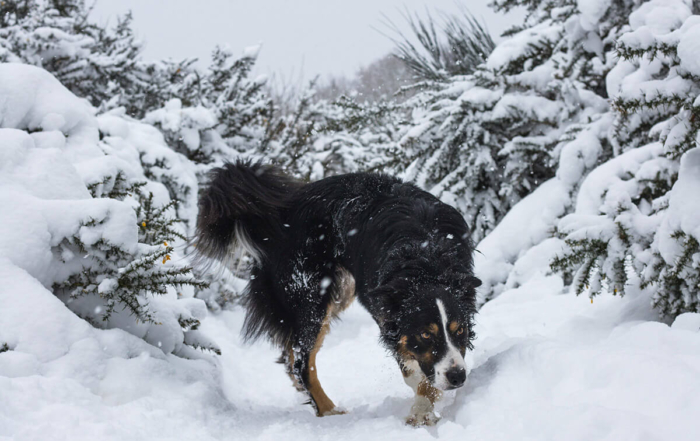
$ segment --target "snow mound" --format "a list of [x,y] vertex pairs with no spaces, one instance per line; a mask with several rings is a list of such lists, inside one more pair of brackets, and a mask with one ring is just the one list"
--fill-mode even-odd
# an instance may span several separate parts
[[[168,148],[155,128],[129,120],[116,112],[96,118],[92,106],[71,93],[46,71],[32,66],[17,64],[0,64],[0,205],[12,208],[0,210],[0,266],[4,267],[8,282],[2,287],[10,292],[2,300],[7,303],[0,312],[0,323],[31,321],[33,314],[42,319],[41,311],[17,310],[18,306],[38,303],[17,297],[23,288],[12,283],[10,274],[22,274],[24,279],[31,278],[36,283],[28,285],[33,297],[48,296],[46,317],[49,321],[55,314],[71,315],[68,309],[102,327],[123,329],[168,352],[187,353],[187,338],[195,338],[197,331],[182,328],[180,321],[201,319],[207,314],[203,301],[191,298],[193,291],[169,289],[162,297],[144,296],[138,300],[153,316],[153,322],[139,322],[122,306],[117,305],[113,314],[103,321],[100,316],[110,305],[109,294],[119,288],[116,278],[99,275],[113,250],[119,249],[121,262],[129,256],[143,256],[160,248],[140,243],[136,210],[139,204],[135,194],[124,194],[118,198],[105,196],[114,191],[129,192],[118,186],[140,182],[140,191],[150,194],[155,207],[168,205],[176,192],[189,188],[181,209],[191,221],[196,215],[196,177],[185,159]],[[40,329],[16,325],[0,330],[0,341],[11,341],[20,346],[37,344],[42,341]],[[57,288],[71,285],[85,271],[96,272],[98,295],[76,296]],[[176,250],[161,263],[164,269],[181,267],[183,258]],[[61,329],[53,329],[45,335],[46,342],[61,337]],[[63,346],[57,344],[44,351],[53,354]]]
[[560,294],[564,282],[557,276],[537,275],[516,289],[507,290],[484,306],[477,317],[475,366],[465,387],[449,394],[437,405],[442,419],[435,428],[411,428],[402,422],[412,403],[412,392],[403,382],[395,361],[379,346],[377,325],[356,303],[332,329],[318,357],[319,378],[329,396],[348,410],[349,414],[318,419],[295,391],[282,366],[273,362],[279,353],[265,344],[247,345],[238,338],[244,317],[240,309],[205,318],[201,329],[220,343],[224,353],[216,366],[201,360],[185,360],[166,355],[141,340],[117,330],[99,331],[81,321],[24,271],[0,265],[0,287],[12,286],[22,290],[0,290],[0,315],[9,304],[18,318],[34,307],[43,314],[27,321],[3,314],[2,320],[16,330],[36,333],[33,345],[9,339],[10,350],[0,353],[0,433],[13,439],[44,439],[49,434],[61,439],[145,440],[194,438],[204,440],[270,439],[353,440],[381,435],[389,439],[525,439],[566,440],[615,439],[696,440],[700,435],[696,420],[700,405],[700,335],[696,313],[679,316],[673,326],[648,321],[656,315],[650,310],[649,292],[633,292],[624,298],[602,297],[591,304],[587,298]]

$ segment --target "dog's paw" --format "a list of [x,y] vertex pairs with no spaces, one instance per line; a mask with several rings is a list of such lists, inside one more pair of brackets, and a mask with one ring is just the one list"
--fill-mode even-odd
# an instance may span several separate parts
[[341,407],[334,407],[334,408],[324,412],[317,415],[320,417],[336,415],[343,415],[348,413],[349,412],[345,409]]
[[406,419],[406,424],[416,427],[425,426],[433,426],[441,419],[434,412],[431,411],[423,413],[417,413],[409,415]]

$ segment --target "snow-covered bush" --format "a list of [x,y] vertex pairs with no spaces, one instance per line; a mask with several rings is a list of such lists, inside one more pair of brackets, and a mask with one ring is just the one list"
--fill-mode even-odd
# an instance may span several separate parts
[[163,132],[169,146],[200,166],[198,171],[201,179],[209,169],[227,160],[231,160],[240,154],[250,154],[258,151],[268,136],[274,106],[264,90],[265,77],[253,79],[249,77],[257,58],[259,47],[248,48],[241,58],[235,58],[230,50],[218,47],[213,51],[210,67],[202,74],[191,73],[192,81],[184,81],[180,95],[188,95],[189,99],[185,102],[180,98],[172,98],[162,107],[146,114],[144,121],[157,127]]
[[144,45],[136,39],[131,24],[131,14],[120,18],[114,28],[103,28],[87,19],[91,9],[83,0],[5,0],[0,5],[0,62],[20,62],[39,66],[51,72],[61,83],[78,96],[89,99],[94,106],[114,107],[125,106],[130,115],[140,116],[150,108],[161,106],[174,79],[167,73],[169,66],[165,63],[145,63],[140,56]]
[[[401,105],[400,111],[410,113],[409,121],[401,124],[398,136],[385,142],[386,163],[379,156],[376,169],[396,173],[433,193],[462,212],[472,227],[473,239],[478,242],[496,227],[512,207],[546,181],[555,176],[564,145],[604,130],[594,119],[608,108],[604,77],[614,59],[614,43],[619,31],[619,14],[624,15],[631,5],[615,5],[598,27],[589,25],[591,18],[580,12],[573,2],[526,2],[530,10],[524,26],[509,31],[502,42],[494,47],[484,30],[470,22],[451,20],[446,32],[447,40],[458,36],[472,47],[479,47],[474,56],[464,57],[463,64],[450,76],[437,60],[442,52],[430,24],[413,24],[418,40],[432,56],[406,55],[415,52],[409,42],[399,44],[398,55],[409,61],[423,81],[412,88],[422,91]],[[599,155],[612,156],[612,146],[602,144],[595,153],[590,151],[585,161],[588,167],[595,165]],[[494,7],[507,10],[523,3],[514,1],[497,1]],[[570,179],[577,181],[580,174]]]
[[351,98],[343,96],[332,102],[322,101],[313,103],[308,95],[302,98],[285,131],[285,135],[272,145],[281,153],[275,157],[276,162],[303,179],[315,180],[332,175],[362,171],[371,171],[392,172],[391,160],[395,153],[396,142],[400,134],[405,111],[400,104],[387,102],[365,103],[361,104]]
[[[96,118],[94,108],[71,93],[46,71],[24,64],[0,64],[0,202],[4,208],[0,214],[0,253],[3,264],[21,268],[55,293],[74,312],[98,327],[120,327],[165,350],[186,356],[194,354],[190,348],[218,349],[197,331],[198,321],[207,312],[204,302],[193,298],[193,287],[205,288],[203,283],[193,278],[179,251],[187,231],[174,209],[179,200],[171,197],[170,188],[157,180],[171,175],[179,187],[196,188],[196,178],[186,159],[169,149],[157,129],[114,113]],[[196,190],[182,196],[182,210],[190,221],[196,213]],[[144,161],[154,161],[155,168],[145,173]]]
[[565,235],[568,250],[553,261],[553,269],[575,272],[573,286],[577,293],[588,292],[592,297],[605,289],[622,295],[630,284],[655,289],[654,303],[662,314],[674,316],[684,312],[700,310],[700,259],[697,198],[698,184],[697,140],[700,133],[700,69],[697,63],[698,38],[700,34],[700,17],[692,15],[692,3],[678,0],[673,2],[652,1],[641,5],[629,18],[629,31],[622,35],[617,49],[620,59],[607,77],[607,86],[614,105],[615,129],[612,137],[623,153],[592,171],[581,186],[575,212],[561,220],[558,230]]

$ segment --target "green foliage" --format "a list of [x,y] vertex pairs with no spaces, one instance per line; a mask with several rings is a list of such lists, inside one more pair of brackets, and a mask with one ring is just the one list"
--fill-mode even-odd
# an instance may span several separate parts
[[260,140],[260,136],[272,116],[273,105],[265,90],[266,81],[250,79],[250,75],[257,59],[257,53],[248,53],[239,58],[235,57],[231,51],[217,46],[213,52],[208,74],[203,80],[203,93],[207,107],[212,107],[215,111],[218,120],[217,131],[232,147],[241,149],[241,144],[248,145],[256,145]]
[[119,18],[111,30],[100,26],[89,20],[91,9],[81,0],[5,0],[0,7],[0,62],[20,62],[37,65],[49,71],[76,95],[89,99],[94,106],[104,108],[125,106],[129,115],[141,117],[149,110],[163,105],[175,89],[176,78],[168,74],[172,66],[167,63],[146,63],[141,58],[143,44],[136,39],[132,26],[131,13]]
[[122,200],[128,196],[130,196],[134,193],[141,193],[141,188],[148,184],[145,182],[138,182],[128,183],[123,172],[119,170],[114,176],[110,175],[106,175],[102,180],[93,183],[87,184],[87,188],[93,198],[106,198]]
[[65,292],[73,299],[89,295],[96,296],[103,300],[105,307],[100,316],[102,321],[107,321],[118,307],[128,310],[140,322],[155,322],[146,300],[149,295],[165,295],[169,286],[180,288],[188,285],[202,290],[209,285],[193,277],[191,267],[180,264],[169,264],[174,247],[167,243],[179,239],[185,241],[186,237],[175,227],[183,221],[172,215],[177,202],[173,200],[161,206],[154,204],[154,193],[144,191],[147,182],[128,182],[123,172],[119,171],[114,176],[108,175],[101,180],[87,185],[93,197],[121,200],[129,199],[135,201],[135,215],[139,246],[135,251],[127,248],[124,244],[114,243],[102,238],[86,245],[81,238],[85,229],[103,229],[110,218],[92,219],[81,222],[78,233],[63,240],[54,251],[65,264],[77,256],[82,256],[81,269],[69,275],[65,280],[54,285],[54,290]]
[[672,238],[679,243],[681,250],[675,261],[670,264],[665,261],[657,251],[641,287],[654,286],[659,290],[654,297],[653,304],[664,316],[675,316],[687,311],[694,312],[700,311],[700,301],[697,295],[700,290],[700,245],[697,239],[681,230],[672,233]]
[[624,295],[624,288],[628,279],[628,275],[625,269],[625,260],[628,255],[629,249],[625,247],[622,255],[614,259],[609,267],[605,266],[606,260],[610,259],[615,251],[615,246],[622,244],[629,246],[624,228],[618,223],[615,240],[587,239],[566,239],[565,242],[569,249],[564,255],[555,257],[550,264],[552,271],[567,273],[573,268],[577,269],[572,284],[576,296],[588,290],[591,297],[601,294],[604,288],[603,283],[607,283],[607,289],[616,294]]
[[183,220],[170,216],[166,214],[177,206],[177,201],[171,201],[162,206],[155,206],[153,200],[153,194],[149,192],[148,196],[144,196],[141,192],[137,192],[139,201],[139,205],[136,209],[136,213],[139,224],[139,242],[149,244],[165,243],[170,240],[171,241],[177,238],[185,242],[188,238],[174,227],[177,225],[183,223]]
[[[684,200],[675,198],[688,197],[688,189],[676,196],[675,187],[683,180],[681,159],[697,149],[697,138],[700,133],[700,109],[695,104],[700,92],[700,79],[682,68],[677,49],[678,33],[672,29],[650,34],[648,29],[629,31],[618,43],[615,50],[626,69],[633,68],[636,81],[632,86],[621,83],[619,92],[611,99],[614,124],[610,142],[617,146],[619,156],[610,161],[618,161],[624,171],[606,186],[595,222],[584,216],[571,215],[571,219],[580,222],[582,226],[567,231],[564,237],[567,250],[551,262],[552,270],[574,275],[573,288],[577,295],[586,292],[593,297],[605,290],[622,294],[631,287],[653,290],[653,305],[661,314],[673,317],[684,312],[700,310],[697,292],[700,285],[700,251],[697,238],[690,232],[677,228],[679,212],[683,210]],[[685,176],[686,185],[693,185],[694,176]],[[646,156],[636,154],[641,149],[653,154]],[[627,155],[632,160],[624,162]]]
[[309,180],[311,176],[311,170],[313,158],[313,143],[317,138],[324,116],[322,107],[325,103],[318,104],[314,103],[315,79],[298,99],[293,110],[289,115],[274,119],[267,128],[265,136],[254,153],[259,156],[268,158],[274,163],[282,167],[290,173],[302,179]]
[[[71,275],[65,280],[54,285],[54,291],[67,291],[71,298],[93,295],[104,300],[105,308],[100,317],[104,321],[108,320],[117,307],[128,309],[138,321],[149,322],[154,321],[146,299],[148,295],[164,295],[168,286],[180,288],[186,285],[205,289],[206,283],[194,279],[191,274],[192,269],[187,266],[167,264],[174,249],[164,240],[171,240],[175,237],[169,234],[169,219],[165,218],[164,211],[158,210],[158,215],[153,218],[156,225],[152,232],[144,220],[138,227],[143,230],[139,236],[148,239],[164,241],[160,243],[143,244],[136,252],[128,250],[121,244],[112,243],[103,238],[89,244],[84,243],[77,234],[62,241],[54,251],[58,256],[83,256],[82,270]],[[100,228],[108,219],[91,219],[80,224],[81,229]]]
[[484,62],[495,46],[493,39],[484,25],[478,21],[465,8],[460,15],[443,15],[443,23],[437,24],[435,19],[429,14],[425,18],[405,12],[404,18],[411,30],[411,35],[404,34],[397,25],[385,17],[387,26],[395,35],[391,38],[395,45],[394,55],[405,63],[418,80],[447,82],[453,76],[471,74],[478,66]]

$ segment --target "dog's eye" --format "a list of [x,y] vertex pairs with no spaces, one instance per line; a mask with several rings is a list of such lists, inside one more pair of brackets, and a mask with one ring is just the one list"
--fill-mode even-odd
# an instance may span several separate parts
[[422,332],[421,335],[422,338],[427,340],[431,338],[431,334],[427,332]]
[[456,335],[462,335],[464,332],[464,327],[459,327],[457,331],[456,330]]

